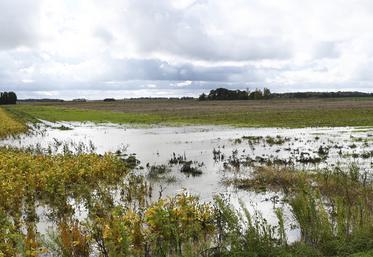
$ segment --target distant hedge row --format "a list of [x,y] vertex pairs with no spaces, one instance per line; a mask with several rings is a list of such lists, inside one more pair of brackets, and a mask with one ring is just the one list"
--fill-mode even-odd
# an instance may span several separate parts
[[300,92],[280,93],[273,93],[272,96],[274,98],[336,98],[357,97],[372,97],[373,93],[367,93],[356,91],[340,91],[336,92]]
[[279,93],[271,93],[268,88],[264,88],[263,90],[257,89],[253,91],[245,90],[247,91],[237,90],[231,90],[224,88],[217,88],[216,90],[211,90],[209,94],[202,93],[199,97],[199,101],[210,100],[258,100],[262,99],[283,98],[333,98],[356,97],[373,97],[373,93],[367,93],[355,91],[350,91],[340,92],[342,91],[334,92],[301,92]]
[[13,92],[0,92],[0,105],[9,104],[16,104],[17,100],[17,95]]
[[269,89],[267,88],[262,89],[264,90],[256,89],[255,91],[251,91],[231,90],[224,88],[218,88],[214,90],[211,90],[209,94],[208,95],[204,94],[204,93],[199,96],[199,100],[201,101],[206,100],[250,100],[267,99],[271,98],[271,93]]

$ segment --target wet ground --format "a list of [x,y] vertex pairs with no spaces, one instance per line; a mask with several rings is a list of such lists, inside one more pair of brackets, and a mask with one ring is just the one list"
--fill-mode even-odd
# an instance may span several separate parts
[[[227,186],[223,183],[225,179],[234,176],[248,176],[255,167],[265,165],[285,166],[308,170],[337,167],[346,168],[354,162],[361,170],[372,174],[373,146],[373,128],[360,127],[287,129],[265,128],[236,128],[217,126],[157,127],[141,128],[130,127],[111,124],[69,123],[64,122],[56,123],[44,122],[30,133],[1,141],[0,144],[15,147],[30,147],[40,151],[55,153],[67,151],[82,152],[92,151],[102,154],[106,152],[116,152],[120,155],[133,154],[140,162],[138,170],[146,175],[154,190],[153,198],[174,194],[183,190],[199,195],[202,201],[210,201],[215,194],[222,194],[230,198],[232,202],[238,206],[238,199],[242,199],[251,209],[259,209],[269,220],[274,217],[273,206],[278,205],[287,208],[286,204],[277,201],[278,197],[275,193],[257,193],[237,190],[231,186]],[[290,242],[299,236],[298,231],[288,232]],[[291,223],[293,219],[289,217],[287,222]]]

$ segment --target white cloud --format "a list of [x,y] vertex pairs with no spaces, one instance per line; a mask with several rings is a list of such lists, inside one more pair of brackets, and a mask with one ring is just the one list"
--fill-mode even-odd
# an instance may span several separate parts
[[137,96],[148,92],[157,95],[195,95],[217,86],[236,88],[259,87],[268,86],[274,91],[295,90],[357,90],[372,91],[373,37],[370,32],[373,21],[373,4],[370,0],[334,1],[314,0],[249,0],[161,0],[157,1],[139,0],[57,0],[53,1],[43,0],[28,1],[24,0],[1,0],[0,5],[0,90],[16,90],[24,97],[52,95],[58,97],[80,96],[93,98],[116,91],[120,94]]

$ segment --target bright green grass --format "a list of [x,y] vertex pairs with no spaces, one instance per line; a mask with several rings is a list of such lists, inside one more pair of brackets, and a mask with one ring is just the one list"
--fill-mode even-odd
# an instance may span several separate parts
[[59,107],[25,105],[7,107],[10,111],[20,116],[31,116],[40,119],[51,121],[89,121],[97,123],[109,122],[123,124],[127,123],[132,124],[140,124],[187,125],[209,124],[218,125],[227,125],[241,127],[287,127],[291,128],[300,127],[368,126],[373,126],[373,109],[328,109],[330,110],[317,109],[305,110],[307,109],[284,110],[268,110],[249,112],[236,112],[232,113],[224,112],[217,113],[212,111],[206,112],[174,112],[154,113],[150,112],[146,113],[129,113],[109,111],[89,110],[67,108]]
[[364,254],[364,252],[351,255],[349,256],[352,257],[373,257],[373,249],[372,251],[366,252]]
[[109,111],[102,111],[90,110],[76,109],[53,107],[38,106],[24,105],[18,105],[16,106],[8,107],[10,111],[16,113],[20,116],[30,116],[34,117],[38,119],[46,120],[54,122],[57,121],[73,121],[84,122],[89,121],[99,123],[107,122],[118,123],[132,123],[145,124],[158,123],[162,121],[160,117],[153,115],[144,114],[126,113],[121,113]]

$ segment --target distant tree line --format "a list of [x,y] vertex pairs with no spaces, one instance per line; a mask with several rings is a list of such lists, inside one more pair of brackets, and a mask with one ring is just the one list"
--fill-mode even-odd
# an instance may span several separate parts
[[11,104],[16,104],[17,100],[17,95],[13,92],[0,92],[0,105]]
[[64,100],[62,99],[54,99],[48,98],[45,98],[41,99],[21,99],[17,101],[22,102],[53,102],[51,103],[56,102],[64,102]]
[[231,90],[224,88],[218,88],[214,90],[211,90],[209,94],[207,95],[204,93],[199,96],[199,100],[201,101],[208,100],[249,100],[268,99],[272,97],[272,95],[269,89],[267,88],[262,89],[264,90],[258,89],[250,92],[249,90],[243,91],[245,90]]
[[258,100],[262,99],[283,98],[300,98],[298,99],[307,98],[331,98],[354,97],[372,97],[373,93],[366,93],[355,91],[350,91],[344,92],[340,91],[336,92],[303,92],[281,93],[272,93],[268,88],[260,89],[256,89],[252,91],[246,90],[247,91],[239,90],[231,90],[224,88],[218,88],[210,91],[207,96],[204,92],[197,98],[201,101],[210,100]]
[[[191,100],[195,99],[194,97],[184,96],[182,97],[136,97],[128,98],[128,100]],[[126,99],[127,98],[123,99],[126,100]]]
[[340,91],[336,92],[302,92],[282,93],[276,93],[272,94],[273,99],[274,98],[333,98],[354,97],[372,97],[373,93],[367,93],[355,91]]
[[117,101],[113,98],[106,98],[102,101],[107,102],[114,102]]

